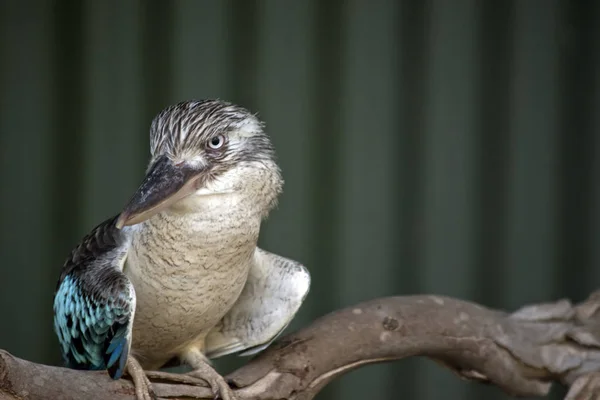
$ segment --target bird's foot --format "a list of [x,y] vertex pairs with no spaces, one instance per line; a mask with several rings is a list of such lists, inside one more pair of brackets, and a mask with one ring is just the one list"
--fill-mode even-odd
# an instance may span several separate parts
[[133,381],[137,400],[156,400],[157,398],[152,388],[151,382],[149,380],[139,362],[132,357],[129,357],[127,363],[127,372],[131,377]]
[[207,363],[203,363],[195,369],[185,375],[192,378],[201,379],[207,382],[210,386],[215,398],[216,399],[220,398],[224,400],[236,400],[236,397],[231,388],[222,376]]
[[214,373],[206,372],[205,368],[200,368],[185,374],[165,372],[161,371],[145,371],[146,375],[149,379],[177,383],[201,386],[209,386],[213,392],[215,399],[220,397],[224,400],[237,400],[232,390],[226,382],[224,378],[208,365],[207,366]]
[[166,382],[187,384],[191,385],[202,386],[207,386],[207,381],[203,379],[190,376],[186,374],[166,372],[160,371],[146,371],[146,376],[150,379],[154,380],[158,380]]

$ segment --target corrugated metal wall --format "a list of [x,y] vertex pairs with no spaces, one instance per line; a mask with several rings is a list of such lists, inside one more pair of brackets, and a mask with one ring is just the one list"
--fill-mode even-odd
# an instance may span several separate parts
[[[0,298],[0,346],[21,357],[43,362],[58,362],[57,344],[51,329],[51,301],[57,274],[68,251],[95,223],[119,211],[140,181],[148,154],[148,128],[152,117],[165,105],[190,98],[217,97],[233,101],[260,113],[273,137],[287,182],[280,206],[265,226],[260,244],[272,251],[303,261],[313,273],[313,289],[294,328],[332,309],[377,296],[429,292],[455,296],[506,309],[565,296],[580,300],[599,286],[600,270],[600,97],[600,3],[569,0],[339,1],[101,1],[65,2],[8,0],[0,2]],[[460,381],[427,361],[410,361],[358,370],[325,390],[321,399],[505,399],[497,389]]]

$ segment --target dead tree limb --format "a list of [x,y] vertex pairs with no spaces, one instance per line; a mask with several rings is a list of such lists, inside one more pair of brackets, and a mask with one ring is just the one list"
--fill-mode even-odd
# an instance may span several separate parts
[[[554,381],[570,386],[567,400],[600,399],[600,291],[593,294],[583,303],[574,306],[567,300],[525,307],[511,314],[486,308],[472,303],[446,297],[429,295],[381,298],[327,314],[300,331],[286,336],[250,362],[228,376],[240,400],[311,399],[333,379],[351,370],[368,364],[391,361],[413,356],[428,357],[453,370],[461,377],[495,385],[515,396],[545,396]],[[130,400],[134,398],[133,385],[127,380],[112,381],[105,372],[85,372],[37,364],[16,358],[0,350],[0,399],[105,399]],[[155,393],[162,399],[193,398],[211,398],[211,392],[205,387],[154,382]]]

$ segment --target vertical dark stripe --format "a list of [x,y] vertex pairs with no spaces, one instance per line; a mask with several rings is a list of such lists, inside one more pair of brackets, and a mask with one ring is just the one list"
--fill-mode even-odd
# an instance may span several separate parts
[[227,100],[240,105],[251,110],[255,110],[257,106],[256,95],[258,30],[258,10],[260,3],[256,0],[238,1],[230,0],[228,9],[230,13],[229,33],[230,53],[228,59],[229,63],[227,67],[229,72],[228,81],[230,86],[228,90],[229,97]]
[[[410,0],[403,0],[398,8],[399,28],[397,35],[400,48],[400,58],[398,88],[400,108],[398,112],[400,135],[397,162],[401,173],[393,184],[399,187],[397,195],[403,197],[397,201],[402,207],[397,211],[399,230],[396,263],[403,265],[402,274],[394,277],[397,287],[397,294],[406,295],[414,292],[422,262],[419,256],[422,238],[423,194],[423,142],[425,114],[425,98],[429,57],[428,47],[429,39],[429,17],[430,1]],[[397,363],[393,365],[395,379],[389,382],[389,393],[398,393],[399,397],[409,399],[417,397],[416,379],[419,370],[415,368],[415,360],[402,363]]]
[[478,183],[477,234],[475,238],[476,286],[473,299],[489,306],[503,306],[499,303],[503,289],[505,254],[506,250],[508,169],[509,161],[510,137],[509,115],[510,107],[511,62],[514,24],[514,1],[482,2],[480,9],[481,27],[482,31],[479,43],[479,62],[482,66],[479,97],[483,100],[479,117],[478,148]]
[[140,2],[142,15],[141,22],[142,37],[141,41],[143,49],[142,54],[143,60],[141,73],[142,77],[142,86],[144,103],[142,117],[147,128],[140,132],[140,145],[149,147],[148,131],[151,121],[157,113],[170,104],[179,101],[171,98],[172,79],[173,31],[173,8],[169,2],[152,0]]
[[[54,117],[52,149],[47,149],[54,154],[53,174],[56,178],[53,185],[53,225],[57,230],[52,237],[55,261],[64,259],[80,233],[76,222],[80,217],[83,196],[80,189],[83,177],[82,171],[85,166],[85,156],[83,152],[83,118],[84,114],[83,93],[83,48],[84,38],[82,2],[57,2],[54,8],[55,28],[54,36],[55,40],[54,77],[52,113]],[[56,268],[59,269],[63,262],[58,262]],[[72,222],[65,223],[65,217]]]
[[590,252],[592,228],[591,223],[592,199],[592,168],[594,141],[597,133],[592,131],[593,99],[592,83],[589,79],[594,76],[594,25],[598,23],[594,18],[595,13],[592,7],[598,7],[598,2],[576,1],[562,1],[562,24],[556,38],[559,45],[561,69],[561,102],[562,116],[560,124],[560,164],[558,168],[559,185],[557,190],[559,219],[559,231],[557,247],[560,279],[561,288],[555,288],[557,296],[566,296],[576,300],[583,299],[587,293],[595,288],[595,284],[585,277],[592,277],[591,268],[598,268],[590,264]]
[[[54,278],[58,279],[58,273],[70,250],[81,237],[80,224],[83,197],[81,189],[84,169],[86,165],[83,150],[83,118],[84,114],[83,93],[83,55],[84,31],[82,22],[83,14],[82,2],[75,1],[56,3],[53,9],[54,27],[54,63],[51,67],[54,73],[52,90],[54,102],[48,106],[52,108],[53,119],[51,148],[47,149],[53,156],[52,174],[54,178],[52,186],[52,212],[51,223],[54,228],[50,240],[51,256],[48,262],[56,273]],[[58,346],[49,351],[48,358],[59,359]],[[52,313],[49,307],[47,326],[52,326]],[[48,297],[52,298],[53,291]]]
[[398,38],[401,42],[400,73],[402,79],[399,83],[402,108],[399,113],[400,123],[401,146],[398,150],[400,154],[398,161],[401,165],[402,174],[396,183],[403,186],[401,191],[403,208],[400,212],[401,225],[400,232],[402,238],[398,256],[399,262],[412,267],[405,270],[410,276],[404,275],[398,279],[398,284],[403,293],[414,288],[421,262],[419,255],[422,222],[419,217],[424,214],[421,210],[423,203],[422,175],[423,171],[423,142],[425,115],[425,90],[429,60],[429,53],[427,46],[430,29],[428,15],[431,1],[404,0],[401,4]]
[[[312,271],[319,271],[319,275],[312,285],[307,307],[316,310],[329,310],[339,305],[335,302],[336,285],[336,275],[343,267],[335,268],[336,264],[337,241],[335,237],[338,222],[339,186],[340,166],[339,141],[344,140],[340,125],[341,112],[340,107],[342,65],[344,7],[342,0],[317,1],[315,9],[315,20],[316,38],[314,59],[315,77],[314,87],[313,112],[315,117],[313,129],[310,133],[310,157],[306,162],[306,168],[310,168],[312,178],[311,193],[312,202],[311,206],[313,222],[311,225],[314,230],[310,246],[313,250],[312,259],[308,261]],[[323,398],[336,398],[338,383],[333,381],[319,396]]]

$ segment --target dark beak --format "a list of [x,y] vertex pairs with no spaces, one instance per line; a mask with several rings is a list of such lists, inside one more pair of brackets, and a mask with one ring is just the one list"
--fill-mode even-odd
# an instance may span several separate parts
[[183,164],[179,165],[174,164],[170,159],[165,156],[160,156],[152,165],[147,173],[143,182],[122,212],[117,220],[116,227],[120,229],[125,226],[137,224],[144,221],[173,204],[194,192],[200,175],[201,171],[187,167]]

